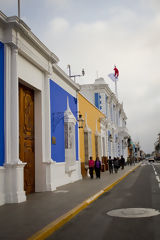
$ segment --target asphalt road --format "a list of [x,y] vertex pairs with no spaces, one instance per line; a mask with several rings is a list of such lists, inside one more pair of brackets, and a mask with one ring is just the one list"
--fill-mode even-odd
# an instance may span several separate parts
[[70,240],[118,240],[160,240],[160,215],[149,217],[139,217],[137,213],[132,217],[113,217],[106,214],[110,211],[117,209],[138,208],[137,211],[141,212],[140,208],[149,209],[155,209],[160,211],[160,164],[149,164],[144,162],[141,167],[140,167],[130,174],[111,190],[103,195],[81,212],[75,217],[61,228],[51,235],[47,240],[63,240],[61,239]]

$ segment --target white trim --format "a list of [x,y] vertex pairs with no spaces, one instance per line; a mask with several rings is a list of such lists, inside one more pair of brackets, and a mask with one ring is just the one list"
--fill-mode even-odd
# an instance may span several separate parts
[[4,204],[5,202],[5,178],[4,180],[5,172],[5,168],[4,167],[0,167],[0,206]]
[[4,91],[5,95],[4,99],[5,105],[4,110],[5,108],[4,124],[5,122],[5,163],[9,163],[11,159],[11,112],[10,108],[11,98],[11,88],[10,84],[11,80],[11,70],[10,72],[11,66],[11,49],[7,46],[9,45],[5,45],[5,55],[4,53],[5,59],[4,69],[5,75],[5,87]]
[[11,163],[17,163],[19,159],[19,108],[18,89],[18,85],[17,66],[17,61],[18,51],[17,49],[13,47],[11,51],[11,80],[10,84],[12,93],[11,94],[11,100],[10,104],[11,108]]
[[[43,53],[49,60],[50,62],[54,63],[59,61],[58,57],[45,46],[31,31],[31,30],[23,20],[18,18],[19,17],[15,16],[8,17],[0,11],[0,20],[6,23],[8,28],[8,34],[6,34],[6,42],[5,40],[6,44],[8,39],[8,43],[12,44],[13,45],[17,43],[18,41],[17,37],[14,40],[13,36],[10,36],[10,38],[8,38],[8,35],[12,35],[12,33],[13,29],[16,33],[15,35],[17,36],[18,34],[17,33],[23,34],[28,40],[29,41],[31,41],[31,45],[34,45],[39,48],[39,52]],[[13,27],[10,27],[11,26]]]

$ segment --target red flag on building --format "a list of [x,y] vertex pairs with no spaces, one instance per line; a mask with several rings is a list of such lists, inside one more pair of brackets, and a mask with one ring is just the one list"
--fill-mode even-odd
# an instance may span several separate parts
[[114,74],[115,78],[118,78],[119,74],[119,71],[115,65],[114,68],[115,73]]

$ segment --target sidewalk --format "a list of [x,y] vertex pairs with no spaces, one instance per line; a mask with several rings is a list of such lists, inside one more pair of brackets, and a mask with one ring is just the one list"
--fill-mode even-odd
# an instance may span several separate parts
[[[86,206],[85,205],[89,204],[100,195],[105,191],[114,186],[120,180],[140,165],[142,163],[138,163],[131,166],[126,166],[123,170],[119,169],[119,171],[116,175],[115,173],[110,175],[108,171],[101,173],[101,179],[95,179],[86,178],[82,180],[57,188],[57,190],[53,192],[35,193],[27,196],[27,202],[16,204],[7,204],[0,207],[0,239],[5,240],[25,240],[29,238],[32,239],[44,239],[44,237],[39,238],[35,238],[35,233],[39,231],[52,222],[52,228],[53,226],[53,222],[55,219],[57,223],[61,221],[62,222],[64,218],[64,214],[68,213],[68,218],[67,219],[71,218],[69,215],[74,215]],[[45,230],[50,228],[50,224]],[[34,237],[30,236],[34,235]]]

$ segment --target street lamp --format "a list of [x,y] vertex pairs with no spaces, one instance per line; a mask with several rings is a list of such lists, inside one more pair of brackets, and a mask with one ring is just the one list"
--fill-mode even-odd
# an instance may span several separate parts
[[112,138],[113,140],[111,133],[108,137],[108,139],[111,143],[112,142]]
[[78,128],[83,128],[84,123],[84,119],[82,118],[82,114],[79,114],[78,120],[77,120],[79,124]]
[[[63,118],[64,120],[64,112],[56,112],[52,114],[52,118],[54,123],[53,125],[54,127],[53,126],[53,130],[54,132],[56,128],[59,123]],[[78,128],[83,128],[84,126],[84,119],[82,118],[82,114],[81,114],[78,112],[75,113],[79,113],[78,118],[77,116]]]

